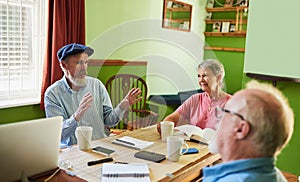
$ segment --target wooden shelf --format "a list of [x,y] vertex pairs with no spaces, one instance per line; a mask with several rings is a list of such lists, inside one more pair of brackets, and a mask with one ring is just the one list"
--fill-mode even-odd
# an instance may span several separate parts
[[238,6],[234,7],[222,7],[206,8],[207,13],[208,12],[234,12],[240,10],[246,9],[249,7],[245,6]]
[[189,21],[189,19],[171,19],[173,20],[167,19],[169,22],[180,22]]
[[175,12],[190,12],[191,11],[190,8],[166,8],[167,10]]
[[[236,6],[234,7],[220,7],[206,8],[207,12],[211,15],[215,13],[219,13],[223,12],[228,15],[229,14],[225,19],[221,18],[226,16],[216,16],[211,19],[206,19],[205,21],[209,28],[206,28],[207,32],[203,32],[206,37],[227,37],[228,41],[236,41],[231,38],[235,37],[238,38],[242,38],[246,37],[246,27],[242,27],[247,25],[247,19],[243,19],[244,15],[244,10],[249,7],[247,6]],[[244,53],[245,52],[245,48],[233,47],[223,47],[223,46],[219,44],[218,46],[205,46],[203,50],[221,51],[225,51],[234,52]],[[229,22],[229,31],[231,32],[217,32],[221,30],[216,29],[216,23],[220,23],[225,26],[224,22]],[[235,26],[234,30],[232,26],[233,25]],[[212,25],[212,30],[210,29],[211,27]],[[212,16],[209,17],[211,18],[213,17]],[[232,13],[227,13],[230,12]]]
[[[236,24],[236,19],[215,19],[211,20],[205,20],[206,22],[206,24],[213,24],[215,22],[230,22],[230,24]],[[247,19],[243,19],[242,22],[242,24],[247,24]],[[239,23],[241,23],[240,21]]]
[[224,51],[240,52],[245,52],[245,48],[239,48],[225,47],[210,46],[205,46],[204,49],[205,50]]
[[189,29],[175,28],[171,26],[164,26],[164,28],[168,28],[174,30],[178,30],[187,32],[191,31]]
[[227,33],[223,32],[204,32],[205,36],[221,36],[236,37],[246,37],[246,31],[243,31],[239,32],[227,32],[229,33],[225,32]]

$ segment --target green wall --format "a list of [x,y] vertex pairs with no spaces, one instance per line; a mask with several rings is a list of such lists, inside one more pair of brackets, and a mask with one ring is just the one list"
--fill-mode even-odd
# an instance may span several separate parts
[[15,122],[17,122],[25,120],[29,120],[46,117],[44,111],[40,109],[40,105],[38,104],[36,105],[32,105],[17,107],[10,108],[0,109],[0,117],[1,115],[0,124]]
[[204,59],[216,59],[223,63],[225,71],[225,86],[226,86],[224,90],[229,93],[232,94],[241,89],[241,85],[243,77],[244,54],[244,53],[237,52],[223,51],[214,51],[206,50],[204,55]]
[[279,168],[283,170],[291,172],[295,174],[300,175],[300,149],[299,145],[300,133],[300,98],[299,96],[300,84],[287,82],[279,82],[278,81],[277,86],[285,95],[289,100],[290,105],[293,109],[295,116],[295,120],[294,131],[293,136],[290,143],[288,145],[279,156],[278,159],[277,163]]

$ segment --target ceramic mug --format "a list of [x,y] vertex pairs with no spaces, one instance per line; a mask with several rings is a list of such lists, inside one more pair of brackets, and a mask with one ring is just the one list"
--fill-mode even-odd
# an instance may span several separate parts
[[169,136],[173,136],[174,126],[174,122],[166,121],[162,121],[161,123],[160,121],[161,133],[161,137],[162,141],[166,141],[167,137]]
[[[167,159],[171,161],[175,162],[179,161],[181,155],[182,155],[187,152],[189,147],[187,143],[185,143],[183,138],[178,136],[171,136],[167,137]],[[184,145],[186,149],[184,153],[182,153],[182,149]]]

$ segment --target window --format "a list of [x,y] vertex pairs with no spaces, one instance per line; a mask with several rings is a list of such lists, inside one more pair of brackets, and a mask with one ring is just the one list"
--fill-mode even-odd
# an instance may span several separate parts
[[0,0],[0,108],[18,106],[39,103],[40,97],[42,74],[42,66],[44,58],[45,45],[44,41],[45,37],[45,19],[46,15],[45,0]]

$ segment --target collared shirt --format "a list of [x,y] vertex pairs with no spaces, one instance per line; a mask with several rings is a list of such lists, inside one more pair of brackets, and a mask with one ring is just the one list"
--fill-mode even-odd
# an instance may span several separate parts
[[[63,122],[62,131],[61,142],[65,144],[70,145],[77,143],[75,135],[75,131],[77,126],[91,126],[93,129],[92,140],[107,137],[106,125],[108,127],[114,126],[118,123],[124,112],[118,106],[114,109],[113,109],[110,98],[105,87],[101,81],[95,78],[90,77],[86,77],[87,84],[84,86],[77,92],[71,89],[67,82],[65,75],[61,80],[59,80],[53,84],[46,90],[44,99],[45,107],[46,117],[63,116],[64,120]],[[78,108],[81,100],[86,93],[90,92],[93,96],[93,101],[91,107],[87,110],[82,118],[77,122],[73,116],[73,115]]]
[[203,129],[205,128],[209,128],[216,129],[215,125],[216,127],[217,120],[215,116],[215,107],[217,106],[224,107],[226,103],[231,97],[232,96],[228,94],[224,97],[218,100],[214,100],[210,98],[207,94],[208,93],[202,92],[204,93],[195,94],[185,101],[182,105],[178,107],[176,111],[179,112],[182,118],[183,119],[190,122],[191,125],[194,125],[199,127]]
[[204,176],[203,182],[233,182],[231,181],[238,182],[286,182],[286,180],[282,173],[275,167],[275,159],[271,157],[267,157],[265,158],[261,158],[245,159],[237,160],[230,162],[218,164],[211,167],[207,167],[203,169],[203,178]]

